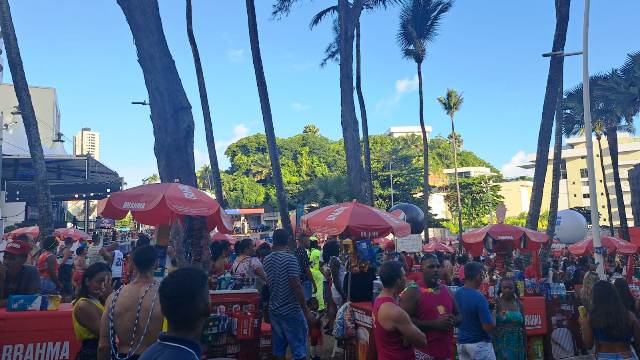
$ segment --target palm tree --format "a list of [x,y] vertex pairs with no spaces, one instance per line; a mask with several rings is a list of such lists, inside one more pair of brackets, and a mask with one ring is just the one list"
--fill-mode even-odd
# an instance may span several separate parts
[[150,101],[151,119],[153,126],[155,144],[154,149],[160,177],[163,182],[173,182],[178,179],[180,183],[192,186],[197,186],[195,174],[194,147],[194,123],[190,105],[166,40],[163,29],[157,0],[116,0],[122,10],[130,28],[137,51],[138,61],[143,73]]
[[[369,204],[373,206],[374,200],[374,195],[371,171],[371,159],[368,128],[368,119],[364,97],[362,89],[361,62],[361,31],[360,18],[356,19],[355,34],[356,70],[356,80],[355,87],[358,100],[360,113],[362,124],[362,132],[364,152],[364,172],[366,180],[366,185],[367,197]],[[401,0],[364,0],[362,9],[371,10],[379,8],[387,8],[387,6],[401,3]],[[321,11],[314,16],[310,25],[312,29],[318,25],[327,14],[331,13],[336,14],[338,11],[338,6],[332,6]],[[335,40],[329,46],[325,58],[322,63],[323,65],[331,58],[338,58],[337,46],[331,46],[337,42]]]
[[8,63],[14,84],[14,88],[28,141],[29,150],[34,170],[34,190],[36,191],[38,211],[39,211],[38,222],[41,238],[53,234],[53,218],[50,189],[47,177],[47,171],[36,117],[32,102],[28,84],[26,78],[8,0],[0,0],[0,29],[2,29],[2,36],[4,40]]
[[457,159],[457,152],[456,137],[454,117],[456,112],[459,111],[464,101],[462,95],[457,93],[456,89],[447,89],[447,94],[443,97],[438,97],[438,101],[441,105],[443,109],[450,118],[451,122],[451,135],[454,158],[454,177],[456,186],[458,210],[459,244],[461,250],[462,243],[461,239],[463,231],[461,198],[459,181]]
[[[582,97],[583,91],[582,83],[566,93],[563,103],[563,132],[566,137],[577,136],[584,136],[584,118]],[[592,84],[591,88],[592,116],[592,129],[596,138],[598,145],[600,164],[607,209],[610,235],[615,236],[609,189],[604,162],[604,154],[602,148],[602,140],[605,128],[605,122],[602,117],[603,115],[601,109],[595,106],[596,98],[592,92],[596,84]]]
[[[254,0],[246,0],[246,5],[250,43],[255,74],[258,92],[260,100],[265,131],[272,168],[273,179],[276,190],[276,195],[283,228],[291,234],[292,229],[289,217],[287,195],[284,188],[281,171],[279,155],[277,147],[269,98],[267,85],[262,62]],[[296,249],[296,241],[294,237],[290,235],[290,250]]]
[[[346,156],[347,178],[351,196],[364,203],[368,203],[367,192],[364,179],[364,172],[361,157],[361,149],[359,129],[359,124],[357,119],[353,94],[354,90],[353,77],[353,53],[355,29],[366,0],[354,0],[352,4],[347,0],[338,0],[337,10],[339,27],[338,32],[338,39],[334,53],[339,54],[340,64],[341,123],[343,134],[343,142]],[[278,0],[273,7],[273,16],[280,16],[288,14],[292,6],[299,0]]]
[[[400,26],[397,37],[402,53],[405,58],[414,60],[417,66],[417,72],[419,84],[419,120],[422,134],[423,156],[423,206],[425,214],[429,214],[429,156],[428,141],[424,118],[422,64],[426,56],[427,45],[435,40],[438,34],[438,29],[443,18],[453,5],[453,0],[412,0],[404,3],[400,16]],[[428,228],[429,220],[425,217],[424,238],[428,241],[429,235]]]
[[[555,116],[554,148],[553,153],[552,178],[552,184],[550,198],[550,205],[547,220],[546,233],[551,240],[554,237],[557,218],[560,184],[561,177],[562,155],[563,118],[563,79],[560,79],[559,92],[559,100],[556,107]],[[543,274],[548,263],[551,247],[551,241],[548,241],[542,249],[540,256]],[[539,217],[539,224],[543,219],[543,217]]]
[[222,185],[215,144],[215,141],[212,128],[212,122],[207,93],[200,56],[192,26],[192,0],[186,0],[186,20],[188,37],[191,48],[194,61],[203,115],[206,139],[210,165],[211,165],[209,174],[211,178],[208,182],[209,189],[214,188],[216,199],[222,207],[226,207],[226,202],[223,196]]
[[142,179],[142,183],[145,184],[149,184],[160,183],[160,177],[158,176],[159,175],[155,173],[150,176],[146,178]]
[[[563,74],[564,57],[560,56],[551,56],[542,114],[542,118],[539,131],[534,175],[532,191],[527,219],[527,227],[532,229],[537,230],[548,163],[548,158],[551,136],[553,129],[554,115],[556,111],[557,103],[561,88],[559,87]],[[556,21],[552,51],[564,51],[569,18],[570,6],[571,0],[555,0]]]
[[197,180],[198,188],[202,190],[210,190],[212,186],[211,185],[211,166],[208,164],[204,164],[200,169],[196,171],[196,176]]

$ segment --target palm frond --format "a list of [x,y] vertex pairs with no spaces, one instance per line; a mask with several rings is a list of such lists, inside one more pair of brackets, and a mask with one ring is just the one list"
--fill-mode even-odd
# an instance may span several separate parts
[[336,15],[338,12],[338,7],[339,6],[335,5],[322,10],[312,17],[312,19],[309,25],[310,29],[313,29],[323,21],[325,17],[329,16],[330,15]]
[[435,40],[438,34],[438,29],[446,13],[453,7],[454,0],[410,0],[405,2],[400,14],[400,23],[398,32],[396,36],[399,45],[406,57],[406,49],[413,48],[415,53],[414,59],[422,61],[426,55],[427,44]]
[[277,0],[275,4],[272,7],[272,18],[276,19],[280,19],[289,15],[292,8],[299,0]]

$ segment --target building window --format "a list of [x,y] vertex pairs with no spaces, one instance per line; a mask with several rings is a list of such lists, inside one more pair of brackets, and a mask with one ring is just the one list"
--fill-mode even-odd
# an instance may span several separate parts
[[584,194],[581,196],[585,199],[589,199],[590,198],[590,194],[586,193],[588,194]]
[[562,160],[560,169],[561,179],[566,181],[567,177],[566,161]]
[[574,194],[574,197],[577,197],[577,194]]
[[581,185],[584,186],[589,186],[589,182],[587,181],[581,181]]
[[580,172],[581,178],[588,178],[588,169],[586,168],[582,168],[584,169],[580,169]]

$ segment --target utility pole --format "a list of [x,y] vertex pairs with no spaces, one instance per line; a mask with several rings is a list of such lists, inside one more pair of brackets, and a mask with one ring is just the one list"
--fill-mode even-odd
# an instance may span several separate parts
[[583,97],[584,123],[587,152],[587,163],[589,184],[590,202],[594,256],[597,266],[597,272],[601,280],[605,280],[603,261],[602,247],[600,235],[599,214],[597,200],[597,195],[593,149],[592,128],[592,124],[590,102],[589,69],[588,64],[589,24],[590,0],[585,0],[584,5],[583,44]]

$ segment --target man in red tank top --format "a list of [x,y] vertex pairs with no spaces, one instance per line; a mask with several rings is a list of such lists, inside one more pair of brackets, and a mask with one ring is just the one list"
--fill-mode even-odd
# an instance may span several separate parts
[[453,358],[453,328],[461,319],[457,318],[459,313],[453,297],[446,286],[440,284],[441,266],[437,257],[428,253],[422,258],[421,265],[423,277],[418,283],[410,285],[401,295],[400,305],[410,316],[414,324],[420,328],[425,334],[428,342],[427,346],[416,348],[416,360],[448,360]]
[[374,319],[374,337],[378,360],[389,360],[404,359],[411,360],[415,359],[415,352],[414,347],[423,347],[427,345],[425,336],[411,321],[407,313],[398,306],[396,299],[406,284],[402,263],[395,261],[384,262],[380,269],[379,274],[383,289],[374,302],[372,314]]

